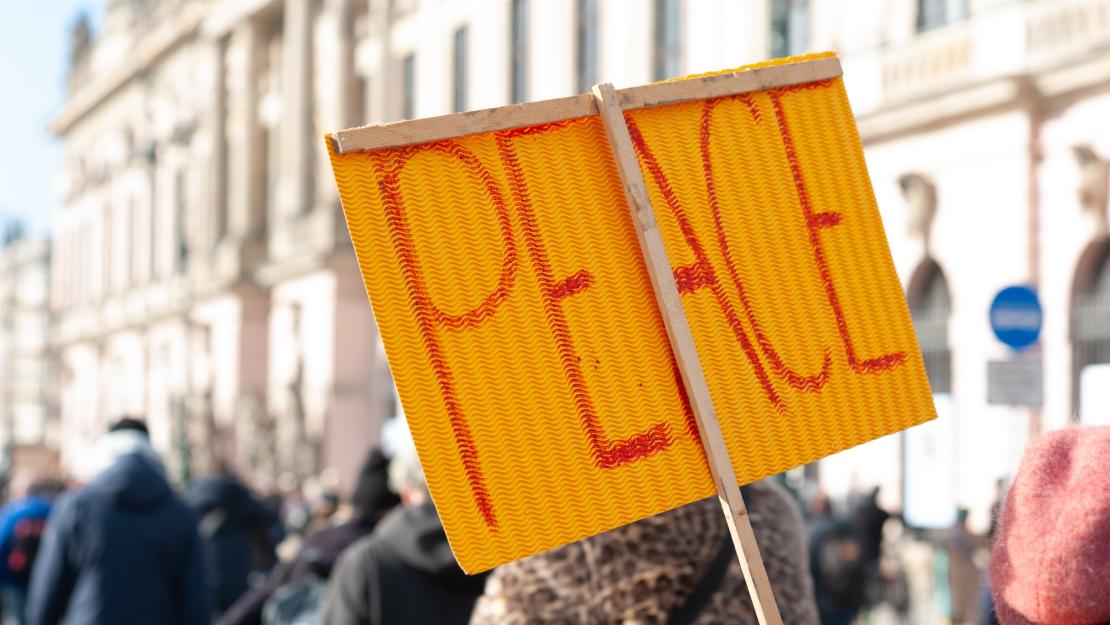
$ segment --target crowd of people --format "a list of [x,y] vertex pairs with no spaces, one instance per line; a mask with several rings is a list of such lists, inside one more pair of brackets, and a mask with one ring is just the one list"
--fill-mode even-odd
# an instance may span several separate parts
[[[430,496],[411,440],[388,457],[378,449],[370,452],[344,505],[325,495],[313,514],[298,506],[299,521],[281,498],[257,498],[226,465],[176,491],[142,421],[122,418],[96,445],[96,477],[67,492],[62,482],[43,480],[10,489],[20,492],[0,512],[0,610],[4,625],[246,625],[663,624],[758,623],[717,501],[705,500],[499,567],[487,575],[467,576],[456,564]],[[1091,624],[1110,622],[1110,556],[1110,499],[1104,461],[1110,457],[1110,427],[1052,432],[1031,446],[989,535],[981,538],[968,531],[964,512],[950,531],[934,538],[945,562],[948,590],[945,622],[1017,625]],[[784,623],[806,625],[875,622],[868,611],[883,603],[905,615],[909,604],[905,581],[884,568],[884,531],[892,517],[879,506],[876,489],[835,514],[827,498],[817,494],[805,505],[773,479],[744,486],[749,516]],[[981,582],[975,554],[990,551],[990,576]]]
[[[807,518],[811,570],[814,580],[816,599],[822,625],[846,625],[854,622],[929,623],[943,622],[953,625],[995,625],[990,602],[981,605],[981,572],[978,561],[989,539],[975,535],[967,528],[967,510],[957,510],[955,525],[943,530],[907,527],[900,516],[886,511],[878,503],[878,488],[860,497],[850,498],[846,511],[836,514],[828,498],[819,494],[809,501]],[[915,592],[911,587],[909,564],[902,553],[908,546],[924,547],[929,556],[925,592]],[[934,604],[925,609],[911,610],[914,598]],[[885,620],[878,617],[879,612],[888,616]]]

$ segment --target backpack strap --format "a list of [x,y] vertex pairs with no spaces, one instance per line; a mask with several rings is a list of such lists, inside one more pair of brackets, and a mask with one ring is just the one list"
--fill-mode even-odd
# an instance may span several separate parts
[[671,614],[666,625],[693,625],[697,619],[708,606],[713,596],[720,588],[725,578],[730,563],[736,556],[732,543],[730,534],[726,531],[724,538],[715,558],[706,571],[682,603]]

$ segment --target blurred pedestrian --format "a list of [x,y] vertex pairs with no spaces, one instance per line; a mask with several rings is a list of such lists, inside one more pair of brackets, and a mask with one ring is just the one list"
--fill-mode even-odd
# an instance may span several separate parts
[[866,596],[866,586],[869,574],[865,542],[856,525],[833,514],[831,503],[825,495],[818,493],[811,504],[809,536],[809,558],[817,607],[822,625],[850,625],[864,607]]
[[115,423],[95,447],[97,476],[84,488],[60,498],[50,516],[32,576],[27,605],[27,622],[31,625],[117,625],[202,625],[209,622],[209,603],[196,518],[187,505],[175,496],[167,481],[162,461],[151,446],[144,422],[127,418]]
[[858,501],[853,511],[853,520],[862,540],[863,554],[866,571],[864,602],[864,609],[870,609],[879,605],[885,599],[886,583],[882,575],[883,549],[887,522],[894,516],[879,504],[880,487],[875,486]]
[[876,486],[866,493],[855,506],[853,517],[863,543],[863,558],[869,563],[873,563],[876,567],[881,559],[885,524],[891,518],[891,514],[879,505],[880,488]]
[[3,625],[23,625],[26,597],[31,575],[54,498],[64,490],[63,485],[57,480],[36,480],[24,489],[26,494],[19,495],[0,510],[0,587],[2,591]]
[[998,533],[999,524],[1002,511],[1008,489],[1006,479],[998,479],[996,482],[996,488],[995,501],[991,504],[990,521],[987,536],[992,545]]
[[406,444],[399,448],[389,467],[390,487],[401,496],[402,506],[385,517],[371,535],[357,541],[343,553],[335,569],[325,607],[323,623],[327,625],[396,625],[414,623],[425,625],[463,625],[468,622],[474,603],[482,592],[485,576],[467,576],[457,564],[449,546],[440,520],[428,494],[424,475],[414,448]]
[[185,499],[198,515],[200,534],[205,551],[213,606],[218,613],[222,613],[246,593],[250,586],[249,579],[253,571],[268,571],[276,561],[271,532],[275,519],[272,511],[257,500],[226,463],[220,462],[214,475],[197,480],[189,486]]
[[296,475],[287,471],[278,477],[278,488],[281,498],[281,514],[283,523],[288,533],[296,535],[302,535],[310,524],[311,520],[311,508],[304,495],[304,485],[301,484]]
[[978,622],[978,606],[980,571],[975,562],[976,552],[984,546],[985,541],[971,532],[967,525],[968,510],[961,508],[957,511],[957,517],[955,523],[944,540],[944,547],[947,553],[948,573],[948,582],[950,597],[950,622],[954,625],[972,624]]
[[[271,545],[279,546],[288,538],[288,529],[285,524],[283,518],[283,502],[280,494],[272,490],[270,491],[264,491],[258,498],[259,503],[267,510],[272,520],[271,524],[267,531],[268,540]],[[276,546],[274,550],[279,560],[281,560],[280,554]]]
[[[502,566],[492,573],[470,623],[477,625],[503,625],[589,623],[594,625],[643,624],[717,624],[755,625],[757,620],[719,502],[713,497]],[[744,487],[744,496],[751,523],[784,623],[791,625],[815,625],[819,622],[807,565],[804,529],[799,508],[782,487],[767,480]]]
[[284,607],[301,598],[305,599],[298,606],[298,611],[303,614],[315,609],[313,594],[320,590],[342,552],[356,540],[370,533],[382,517],[400,502],[399,497],[388,488],[388,458],[377,448],[370,452],[362,467],[349,501],[352,511],[352,517],[345,523],[318,531],[306,538],[300,551],[292,562],[277,567],[263,586],[252,590],[233,605],[219,621],[219,625],[262,625],[263,608],[269,604],[268,612],[280,613]]
[[[979,625],[999,625],[998,619],[988,573],[982,576],[980,580],[979,613]],[[998,532],[999,520],[1007,489],[1005,480],[999,479],[996,483],[996,498],[991,507],[991,518],[987,538],[992,549]]]
[[1029,446],[1003,506],[990,567],[990,575],[999,621],[1004,625],[1076,625],[1110,623],[1110,471],[1106,465],[1110,456],[1110,426],[1076,427],[1045,434]]
[[311,520],[308,527],[309,533],[327,528],[333,525],[336,516],[339,511],[340,505],[340,497],[334,490],[325,490],[318,495],[311,505]]

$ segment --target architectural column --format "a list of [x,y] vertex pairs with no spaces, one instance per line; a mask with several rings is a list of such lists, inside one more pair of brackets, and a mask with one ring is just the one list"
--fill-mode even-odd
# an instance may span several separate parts
[[332,41],[331,58],[326,61],[333,70],[334,87],[331,94],[335,98],[331,112],[334,118],[326,120],[335,125],[336,129],[350,127],[357,122],[357,113],[354,109],[355,76],[354,71],[354,15],[353,0],[327,0],[327,14],[330,20],[329,26],[332,32]]
[[229,113],[232,121],[227,131],[230,140],[228,150],[230,176],[228,180],[227,230],[231,236],[246,240],[260,233],[264,221],[264,181],[260,161],[263,137],[259,117],[258,75],[260,70],[260,27],[256,20],[248,19],[240,24],[231,36],[230,47],[234,60],[228,86],[233,95],[228,98]]
[[216,246],[227,233],[227,155],[228,149],[226,121],[227,115],[226,62],[227,36],[220,36],[210,42],[211,66],[211,82],[206,123],[208,127],[209,153],[207,168],[208,185],[207,216],[205,220],[202,246],[207,247]]
[[103,302],[112,294],[113,288],[112,277],[113,259],[120,251],[113,246],[113,209],[111,197],[101,192],[101,203],[97,209],[97,216],[99,220],[100,228],[98,233],[100,241],[100,253],[97,257],[96,267],[100,274],[99,289],[97,293],[97,302]]
[[[128,190],[112,195],[110,231],[112,243],[110,269],[110,287],[109,292],[114,295],[127,291],[133,283],[130,270],[131,258],[135,251],[130,244],[130,231],[132,220],[130,194]],[[119,166],[126,172],[126,163]],[[119,177],[127,180],[126,173]]]
[[339,100],[340,125],[344,128],[349,128],[358,123],[362,115],[362,111],[355,110],[355,102],[360,99],[355,97],[355,90],[359,84],[355,79],[354,56],[355,43],[354,32],[354,0],[332,0],[332,10],[337,21],[335,34],[336,40],[337,55],[340,60],[340,82],[335,91],[336,96]]
[[238,380],[233,426],[236,457],[254,472],[253,478],[275,479],[277,475],[274,452],[275,433],[271,417],[267,410],[266,401],[269,354],[269,319],[271,303],[269,292],[263,289],[246,288],[239,291],[240,316],[239,321],[236,367]]
[[313,155],[312,145],[314,132],[313,123],[312,38],[313,0],[285,0],[284,9],[282,109],[281,177],[278,212],[283,216],[294,215],[307,210],[312,199]]
[[[319,55],[319,72],[313,77],[320,88],[316,90],[320,109],[316,118],[321,127],[319,131],[328,132],[352,126],[355,115],[353,110],[355,81],[354,68],[354,45],[353,0],[326,0],[325,11],[322,19],[325,36],[316,42]],[[312,149],[316,154],[316,180],[327,181],[331,179],[330,164],[321,138],[317,136],[313,140]],[[338,196],[335,184],[316,184],[316,206],[338,206]]]
[[79,206],[71,210],[72,226],[71,232],[75,251],[70,258],[70,273],[73,286],[69,300],[70,305],[83,306],[87,304],[90,281],[89,244],[90,237],[88,221],[83,207]]
[[72,253],[72,238],[68,217],[68,205],[54,217],[55,233],[51,241],[50,272],[52,278],[50,282],[50,309],[57,311],[65,310],[73,304],[68,298],[68,284],[71,277],[68,267],[69,258]]
[[377,38],[378,46],[378,56],[377,75],[372,78],[370,100],[376,121],[380,123],[395,120],[394,111],[390,96],[392,92],[389,84],[392,79],[391,22],[391,0],[368,0],[372,27],[372,36]]
[[331,393],[322,444],[323,461],[325,466],[336,470],[341,477],[341,489],[348,493],[353,486],[353,478],[368,450],[378,444],[381,427],[391,407],[392,390],[385,387],[374,374],[380,372],[377,356],[376,335],[367,322],[370,317],[364,286],[352,254],[334,267],[335,280],[332,346],[331,350],[333,362]]

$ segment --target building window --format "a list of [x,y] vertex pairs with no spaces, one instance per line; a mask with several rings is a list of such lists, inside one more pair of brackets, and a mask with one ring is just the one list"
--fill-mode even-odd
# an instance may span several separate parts
[[809,8],[809,0],[772,0],[771,13],[770,52],[772,58],[803,54],[808,46]]
[[73,258],[74,264],[75,286],[76,301],[80,303],[87,303],[90,299],[92,279],[91,271],[94,266],[91,247],[92,230],[91,225],[88,221],[87,216],[82,216],[78,222],[76,235],[78,252]]
[[177,170],[174,176],[174,221],[177,246],[175,260],[174,258],[176,272],[182,274],[186,272],[189,258],[189,231],[187,185],[186,171],[182,168]]
[[598,52],[597,46],[598,38],[597,0],[577,0],[576,27],[576,62],[577,92],[582,93],[589,92],[593,85],[597,83],[597,74]]
[[528,5],[527,0],[512,0],[511,11],[511,39],[510,43],[511,65],[510,95],[512,103],[520,103],[528,100],[528,78],[527,69],[529,57],[528,32]]
[[1079,417],[1086,423],[1106,423],[1105,389],[1110,381],[1110,240],[1104,240],[1088,250],[1081,259],[1079,276],[1076,281],[1072,322],[1074,370],[1075,407]]
[[455,30],[453,43],[454,53],[454,63],[453,108],[454,112],[461,112],[467,110],[468,60],[468,29],[465,25]]
[[948,335],[948,324],[951,311],[951,298],[945,277],[939,266],[933,260],[926,260],[915,273],[907,293],[913,323],[924,362],[928,379],[934,394],[951,393],[951,352]]
[[402,59],[402,118],[407,119],[415,119],[415,54],[409,54]]
[[917,30],[920,32],[966,18],[968,14],[967,0],[917,0]]
[[654,57],[653,80],[662,80],[676,77],[684,73],[683,52],[682,48],[683,42],[682,34],[683,28],[683,0],[655,0],[654,23]]
[[143,274],[144,265],[141,250],[144,243],[143,215],[140,211],[140,207],[134,195],[128,197],[127,204],[127,213],[129,217],[130,226],[128,234],[128,243],[131,254],[128,270],[129,282],[136,285],[142,283],[146,278]]

